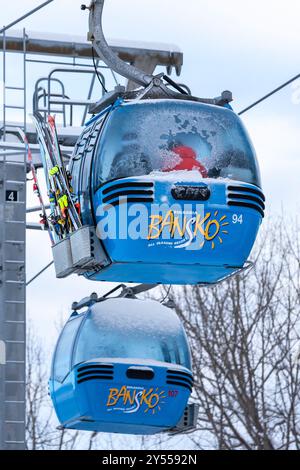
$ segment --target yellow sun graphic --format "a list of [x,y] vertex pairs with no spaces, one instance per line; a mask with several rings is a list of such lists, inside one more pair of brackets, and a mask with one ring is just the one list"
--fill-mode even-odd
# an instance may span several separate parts
[[148,404],[148,406],[144,411],[144,413],[148,413],[146,412],[151,411],[153,415],[160,411],[161,409],[160,405],[164,404],[165,403],[163,400],[168,397],[166,396],[164,391],[162,391],[158,393],[159,389],[160,388],[156,388],[155,393],[152,394],[151,399],[151,404]]
[[227,216],[225,215],[220,218],[218,217],[219,213],[218,211],[215,211],[214,218],[210,219],[206,225],[205,230],[205,234],[204,236],[205,240],[202,245],[207,242],[211,242],[211,248],[214,250],[216,247],[216,241],[223,245],[223,235],[228,235],[229,232],[224,228],[230,224],[227,220]]

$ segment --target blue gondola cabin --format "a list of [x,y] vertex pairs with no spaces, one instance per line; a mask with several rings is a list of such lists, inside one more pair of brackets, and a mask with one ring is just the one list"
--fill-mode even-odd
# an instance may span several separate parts
[[157,302],[122,298],[124,299],[108,299],[100,303],[96,303],[81,314],[72,315],[61,333],[54,355],[50,383],[50,393],[58,418],[63,428],[102,432],[141,434],[152,434],[174,429],[184,414],[193,386],[190,351],[184,330],[175,312]]
[[73,177],[74,190],[81,204],[83,223],[97,227],[97,234],[103,249],[107,255],[107,262],[101,270],[85,273],[90,280],[130,282],[185,284],[211,284],[219,281],[243,268],[255,241],[265,208],[258,165],[251,141],[240,119],[232,110],[225,107],[178,99],[157,99],[132,102],[118,101],[92,120],[77,143],[70,167]]

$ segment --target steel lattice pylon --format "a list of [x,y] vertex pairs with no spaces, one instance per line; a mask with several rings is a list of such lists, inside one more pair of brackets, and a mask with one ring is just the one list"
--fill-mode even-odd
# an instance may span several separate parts
[[12,162],[3,154],[0,158],[0,241],[1,246],[0,257],[1,272],[0,276],[0,339],[2,346],[2,352],[0,362],[0,449],[25,449],[25,443],[25,318],[25,298],[26,294],[25,279],[26,196],[26,170],[25,161]]

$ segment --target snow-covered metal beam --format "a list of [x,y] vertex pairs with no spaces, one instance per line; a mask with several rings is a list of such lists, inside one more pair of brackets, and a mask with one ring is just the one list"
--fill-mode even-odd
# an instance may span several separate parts
[[[175,68],[177,75],[180,75],[183,63],[183,54],[177,46],[170,44],[151,42],[112,39],[107,41],[112,51],[118,55],[120,59],[129,63],[139,65],[143,61],[143,69],[152,74],[153,66],[164,66],[170,69]],[[83,36],[35,32],[26,30],[26,50],[28,54],[46,56],[65,57],[83,59],[92,59],[92,50],[91,45]],[[23,34],[21,30],[9,30],[6,35],[6,51],[23,53]],[[0,35],[0,50],[3,49],[3,37]]]

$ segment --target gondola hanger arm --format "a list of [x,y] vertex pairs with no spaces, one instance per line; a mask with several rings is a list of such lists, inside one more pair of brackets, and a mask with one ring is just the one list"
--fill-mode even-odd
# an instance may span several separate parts
[[[99,302],[103,302],[109,298],[135,298],[137,295],[150,290],[158,286],[155,284],[140,284],[133,287],[129,287],[124,284],[121,284],[116,287],[102,296],[98,297],[97,293],[92,293],[90,296],[86,297],[78,302],[73,302],[72,307],[72,311],[76,312],[82,309],[82,308],[89,307],[94,304]],[[120,295],[113,297],[109,297],[114,293],[121,289]]]
[[127,63],[120,59],[118,55],[110,48],[104,36],[102,22],[103,9],[105,0],[92,0],[89,6],[84,5],[80,6],[83,10],[87,9],[90,11],[89,18],[89,27],[88,40],[92,42],[94,48],[99,56],[112,70],[126,78],[133,81],[138,84],[146,87],[153,81],[154,77],[151,75],[146,74],[141,70],[134,66]]

